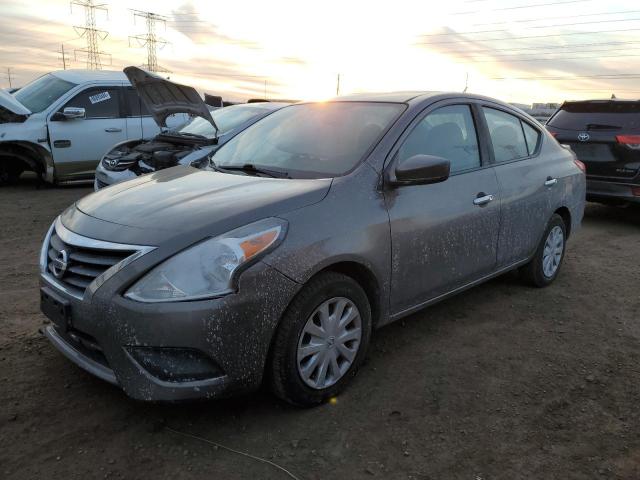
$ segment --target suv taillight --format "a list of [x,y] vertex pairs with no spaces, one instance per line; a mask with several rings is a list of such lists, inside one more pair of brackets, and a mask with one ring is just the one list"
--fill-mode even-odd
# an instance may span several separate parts
[[577,167],[584,173],[586,174],[586,168],[585,164],[581,161],[577,159],[574,159],[574,162]]
[[640,149],[640,135],[617,135],[616,138],[617,142],[626,146],[633,149]]

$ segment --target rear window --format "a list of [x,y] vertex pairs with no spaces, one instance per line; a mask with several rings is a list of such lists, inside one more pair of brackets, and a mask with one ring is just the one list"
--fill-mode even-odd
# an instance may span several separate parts
[[640,102],[572,102],[563,105],[559,111],[546,123],[550,126],[561,129],[580,130],[640,130]]

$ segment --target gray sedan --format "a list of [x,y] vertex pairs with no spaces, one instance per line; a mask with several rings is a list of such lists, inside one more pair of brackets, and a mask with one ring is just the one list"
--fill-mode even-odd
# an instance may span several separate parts
[[531,117],[505,103],[474,95],[430,93],[396,93],[344,97],[332,102],[295,104],[284,108],[255,123],[219,149],[207,169],[175,166],[89,195],[60,214],[47,234],[41,254],[41,307],[53,322],[44,332],[54,345],[79,366],[116,385],[137,400],[171,400],[221,397],[254,390],[266,379],[277,396],[297,405],[317,405],[341,392],[362,362],[373,330],[505,272],[518,269],[529,284],[544,288],[559,275],[568,238],[582,222],[585,194],[584,166]]

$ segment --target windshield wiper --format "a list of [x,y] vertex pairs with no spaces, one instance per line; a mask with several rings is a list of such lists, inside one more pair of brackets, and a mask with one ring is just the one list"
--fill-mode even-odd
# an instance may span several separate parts
[[603,129],[601,130],[617,130],[622,128],[621,126],[604,124],[590,123],[586,124],[587,130]]
[[250,174],[260,174],[268,176],[272,178],[291,178],[287,172],[278,171],[267,169],[260,167],[256,167],[254,164],[248,163],[242,165],[222,166],[215,166],[218,170],[225,171],[241,171]]

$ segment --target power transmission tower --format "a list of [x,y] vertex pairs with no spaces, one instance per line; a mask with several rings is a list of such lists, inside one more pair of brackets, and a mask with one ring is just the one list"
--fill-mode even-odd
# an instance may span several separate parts
[[147,70],[153,72],[170,72],[166,68],[159,66],[157,59],[157,51],[158,47],[163,48],[168,42],[164,39],[157,36],[155,30],[157,23],[162,23],[166,30],[166,23],[167,17],[151,12],[132,10],[134,17],[134,24],[137,17],[145,20],[147,30],[146,34],[137,35],[129,37],[129,46],[131,46],[131,41],[134,40],[138,43],[138,47],[147,47],[147,63],[142,66]]
[[10,67],[7,67],[7,79],[8,77],[9,88],[12,88],[12,84],[11,69]]
[[85,27],[77,26],[72,27],[80,37],[84,37],[87,41],[87,47],[83,49],[78,49],[74,50],[74,57],[79,53],[86,54],[86,63],[87,69],[98,70],[102,68],[101,56],[111,56],[105,52],[99,50],[99,41],[104,39],[108,36],[108,32],[96,28],[96,11],[104,11],[108,16],[108,10],[105,4],[94,4],[92,0],[72,0],[70,3],[72,12],[74,5],[82,7],[85,13]]

